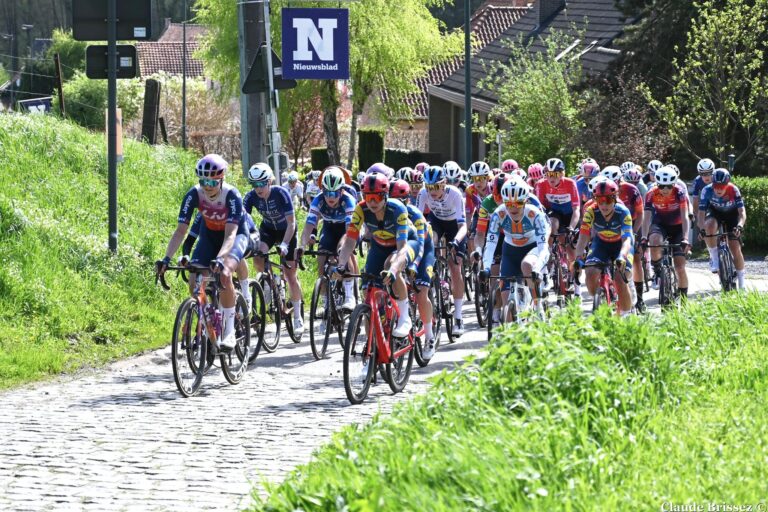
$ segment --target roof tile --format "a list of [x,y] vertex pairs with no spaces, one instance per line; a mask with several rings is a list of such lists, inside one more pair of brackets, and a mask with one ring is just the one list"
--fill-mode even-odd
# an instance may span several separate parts
[[[141,77],[145,77],[161,71],[171,74],[182,75],[183,42],[136,42]],[[197,42],[187,41],[187,77],[193,78],[204,76],[203,62],[192,57],[198,46]]]

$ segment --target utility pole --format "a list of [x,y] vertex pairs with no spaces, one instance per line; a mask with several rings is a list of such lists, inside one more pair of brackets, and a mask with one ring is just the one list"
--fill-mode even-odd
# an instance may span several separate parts
[[465,53],[464,63],[465,70],[465,125],[464,130],[465,138],[464,169],[468,169],[472,162],[472,131],[471,127],[472,119],[471,94],[471,77],[470,68],[471,52],[470,37],[471,33],[470,20],[470,0],[464,0],[464,9]]
[[[262,120],[264,109],[263,103],[264,99],[262,94],[240,94],[241,127],[241,158],[243,173],[246,173],[253,163],[266,161],[265,147],[264,124]],[[251,64],[255,59],[260,46],[265,41],[264,20],[264,10],[258,6],[256,2],[243,2],[238,3],[240,62],[240,83],[243,84],[247,76]]]
[[55,71],[56,81],[56,88],[58,93],[60,112],[62,117],[66,117],[66,113],[62,81],[63,81],[62,74],[60,58],[60,54],[57,52],[54,56]]
[[108,0],[107,11],[108,57],[108,112],[107,116],[108,150],[108,213],[109,235],[109,248],[112,253],[117,253],[118,232],[117,219],[117,125],[117,91],[116,87],[117,73],[117,9],[116,0]]

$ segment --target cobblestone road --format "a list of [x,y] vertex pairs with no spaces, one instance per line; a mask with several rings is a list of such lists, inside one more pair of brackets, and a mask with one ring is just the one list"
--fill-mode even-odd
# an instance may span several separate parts
[[[429,367],[415,370],[404,393],[393,396],[385,384],[376,385],[363,406],[350,406],[345,397],[341,375],[341,353],[338,343],[331,345],[330,358],[317,362],[312,358],[306,339],[298,345],[283,340],[276,354],[262,354],[238,386],[229,386],[218,371],[207,374],[199,396],[183,400],[174,388],[168,350],[161,350],[114,364],[107,369],[3,393],[0,427],[0,510],[77,510],[114,511],[239,510],[251,504],[250,490],[263,479],[277,483],[294,467],[309,460],[311,453],[343,425],[367,421],[378,409],[387,410],[396,402],[427,389],[426,379],[485,346],[485,335],[475,322],[472,303],[463,308],[468,331],[458,343],[443,344]],[[718,288],[715,277],[695,270],[691,294]],[[750,284],[766,290],[767,280],[754,280]]]

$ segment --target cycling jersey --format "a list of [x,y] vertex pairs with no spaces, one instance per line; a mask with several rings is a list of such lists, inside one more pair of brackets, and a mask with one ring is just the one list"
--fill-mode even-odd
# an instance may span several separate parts
[[361,190],[360,185],[353,181],[351,184],[346,184],[346,183],[342,186],[343,190],[352,196],[356,203],[362,199],[361,194]]
[[469,184],[467,181],[463,180],[459,180],[454,182],[448,181],[447,183],[448,185],[453,186],[457,188],[464,194],[469,186]]
[[245,197],[244,203],[245,211],[250,214],[255,207],[262,217],[262,225],[274,230],[285,230],[288,226],[286,217],[289,215],[294,215],[294,208],[289,193],[285,188],[278,186],[271,186],[269,195],[267,199],[262,199],[256,194],[255,190],[250,191]]
[[479,207],[478,213],[477,233],[484,234],[487,232],[488,224],[493,213],[499,205],[494,198],[492,193],[484,198]]
[[305,194],[307,202],[310,203],[322,192],[318,184],[313,180],[307,183],[305,190]]
[[642,198],[644,198],[647,193],[648,189],[648,186],[642,181],[644,180],[641,180],[636,183],[633,183],[638,189],[640,193]]
[[294,186],[292,186],[289,184],[284,187],[287,189],[294,204],[300,204],[303,199],[304,195],[304,186],[300,182],[296,182]]
[[491,268],[493,261],[493,256],[501,233],[504,233],[504,243],[514,247],[522,247],[535,244],[539,255],[544,261],[548,255],[548,242],[551,228],[546,214],[539,208],[530,204],[525,205],[522,220],[513,222],[507,211],[506,207],[502,204],[492,214],[488,230],[487,239],[483,254],[483,262],[484,268]]
[[633,221],[637,219],[642,213],[644,209],[644,204],[643,199],[638,189],[635,185],[625,182],[620,183],[618,198],[629,210]]
[[[257,230],[252,217],[247,212],[243,212],[240,223],[238,226],[238,234],[245,233],[255,233]],[[189,231],[189,237],[197,238],[199,235],[203,219],[202,215],[198,211]]]
[[409,225],[408,212],[404,204],[398,200],[389,198],[387,202],[383,220],[379,221],[364,201],[357,204],[352,215],[352,219],[347,230],[347,236],[357,241],[364,226],[371,235],[373,245],[392,248],[396,246],[398,241],[407,242],[409,231]]
[[576,181],[577,191],[582,205],[588,201],[593,196],[589,190],[587,181],[583,177],[579,177]]
[[465,195],[465,212],[466,218],[471,218],[482,202],[484,198],[491,193],[490,187],[487,183],[485,190],[478,190],[477,185],[473,183],[466,188]]
[[339,224],[343,223],[348,225],[350,223],[356,204],[354,197],[345,191],[341,195],[335,208],[327,204],[325,196],[321,193],[312,201],[306,221],[306,223],[316,227],[321,219],[325,223]]
[[[617,202],[614,207],[614,212],[608,220],[604,217],[597,204],[593,203],[586,207],[579,233],[593,239],[593,244],[601,242],[611,243],[620,241],[624,239],[633,237],[632,223],[632,219],[630,211],[624,204]],[[592,237],[593,229],[596,236]]]
[[[703,190],[708,184],[704,182],[702,176],[698,175],[693,182],[693,190],[692,195],[695,197],[700,197],[700,195]],[[711,179],[710,182],[711,185]]]
[[733,211],[745,207],[740,191],[737,186],[732,183],[727,183],[723,196],[719,196],[715,192],[712,184],[706,186],[702,189],[698,210],[705,211],[712,209],[721,212]]
[[535,192],[546,210],[558,213],[564,215],[571,215],[575,209],[579,208],[580,204],[580,199],[576,184],[571,178],[562,178],[557,187],[553,187],[550,183],[548,179],[542,179],[537,183]]
[[446,185],[442,198],[436,200],[432,198],[426,188],[422,189],[419,193],[417,201],[417,206],[422,212],[426,213],[426,208],[436,218],[443,221],[449,221],[454,220],[459,224],[466,223],[465,216],[464,195],[455,187],[451,185]]
[[211,231],[224,231],[227,223],[240,224],[243,211],[243,203],[239,191],[232,185],[223,182],[220,194],[213,200],[208,198],[199,184],[192,187],[184,197],[177,222],[189,225],[194,211],[198,210],[202,216],[205,226]]
[[671,194],[664,196],[658,186],[651,187],[645,198],[645,210],[652,212],[652,223],[662,225],[678,225],[682,224],[682,215],[687,215],[688,201],[686,193],[680,186],[676,185],[673,189]]
[[417,267],[419,265],[425,249],[427,238],[429,238],[431,247],[431,228],[421,211],[412,204],[407,204],[406,207],[410,223],[409,228],[409,239],[417,240],[419,247],[414,258],[413,265]]

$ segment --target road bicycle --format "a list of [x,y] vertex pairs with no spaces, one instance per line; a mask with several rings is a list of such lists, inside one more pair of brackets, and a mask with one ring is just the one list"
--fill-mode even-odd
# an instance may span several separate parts
[[474,276],[476,272],[472,272],[477,266],[470,264],[469,255],[465,255],[461,260],[461,272],[465,291],[465,295],[468,302],[472,302],[475,295],[475,281]]
[[[246,371],[251,355],[251,336],[250,319],[246,302],[240,293],[236,290],[235,321],[236,346],[232,349],[228,350],[218,348],[223,329],[222,313],[219,309],[219,295],[221,287],[219,283],[219,274],[211,272],[208,267],[193,265],[188,267],[170,266],[165,269],[181,273],[189,271],[195,275],[195,284],[192,296],[185,299],[178,308],[174,324],[171,351],[172,366],[175,384],[182,396],[189,397],[195,395],[201,387],[203,376],[214,363],[217,355],[225,378],[232,385],[240,382]],[[170,290],[163,274],[157,274],[156,278],[165,290]]]
[[[593,303],[592,312],[594,313],[603,304],[614,305],[618,314],[619,310],[618,294],[613,277],[616,267],[615,259],[608,262],[592,262],[584,264],[584,268],[598,268],[600,272],[598,288],[593,296]],[[620,275],[623,281],[628,284],[629,280],[623,271]],[[579,284],[577,277],[576,284]]]
[[475,301],[474,301],[476,316],[480,327],[485,329],[488,312],[488,300],[490,292],[490,283],[480,279],[479,274],[481,262],[477,261],[473,262],[472,273],[472,279],[475,292]]
[[[718,232],[711,235],[702,234],[703,239],[717,237],[718,269],[718,275],[722,292],[732,291],[737,289],[737,276],[733,254],[729,245],[729,234],[723,230],[722,224],[718,224]],[[734,238],[740,242],[738,243],[743,244],[741,237]]]
[[[253,257],[265,260],[264,271],[260,273],[257,281],[263,291],[266,306],[265,325],[264,335],[261,339],[261,346],[269,353],[273,353],[279,345],[281,324],[284,320],[286,330],[291,340],[295,343],[300,343],[301,336],[295,333],[293,323],[293,304],[286,299],[287,282],[282,272],[282,268],[292,268],[278,251],[268,253],[256,252]],[[277,254],[280,258],[280,263],[275,263],[269,258]],[[301,314],[303,319],[303,301]]]
[[391,287],[387,290],[377,283],[379,276],[366,273],[359,274],[344,274],[344,278],[359,277],[369,280],[364,302],[357,305],[350,318],[345,344],[343,363],[343,378],[346,395],[351,404],[359,404],[364,401],[375,378],[377,367],[383,366],[383,374],[393,393],[401,392],[407,383],[411,372],[415,354],[414,345],[414,329],[404,338],[395,338],[392,333],[400,314],[396,303],[391,296]]
[[[410,317],[413,323],[414,357],[419,367],[426,367],[430,360],[423,357],[424,348],[427,341],[425,335],[426,331],[423,320],[419,315],[418,306],[416,298],[418,292],[418,288],[412,278],[407,280],[408,288],[408,297]],[[435,352],[439,346],[442,323],[441,319],[436,313],[433,306],[433,311],[432,326],[435,345]],[[435,304],[435,299],[434,290],[431,286],[428,290],[428,299],[430,303]]]
[[671,244],[666,241],[662,244],[658,245],[647,245],[648,248],[662,248],[662,257],[659,266],[659,270],[657,274],[659,295],[658,301],[661,307],[667,307],[673,304],[679,299],[680,295],[677,275],[674,267],[673,250],[682,246],[681,244]]
[[565,234],[566,240],[565,244],[560,241],[561,236],[553,235],[550,258],[547,265],[547,272],[552,280],[552,290],[556,297],[556,305],[560,308],[564,308],[569,301],[573,299],[573,292],[570,288],[573,283],[573,276],[570,271],[566,249],[566,244],[570,243],[571,234]]
[[436,256],[432,286],[435,298],[434,307],[434,314],[439,316],[444,323],[449,343],[454,343],[453,328],[454,317],[453,312],[454,307],[450,277],[450,272],[446,253],[447,249],[446,245],[435,246],[435,256]]
[[545,296],[541,294],[541,281],[537,273],[532,273],[531,278],[534,282],[534,287],[538,292],[535,297],[532,295],[524,277],[520,276],[513,276],[507,277],[495,276],[499,283],[507,282],[511,282],[511,287],[508,301],[503,306],[500,319],[502,323],[514,323],[521,324],[526,322],[530,316],[528,313],[533,312],[535,317],[539,319],[545,319],[547,305]]

